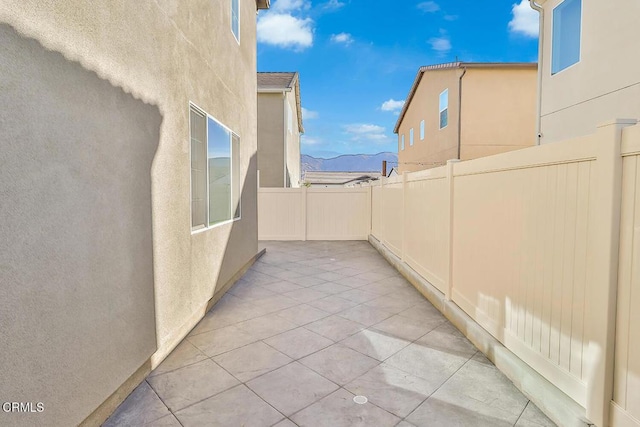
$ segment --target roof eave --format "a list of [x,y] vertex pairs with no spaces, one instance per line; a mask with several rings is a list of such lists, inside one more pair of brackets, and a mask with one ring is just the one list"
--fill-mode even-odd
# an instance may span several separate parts
[[257,92],[260,93],[276,93],[291,92],[293,88],[286,87],[288,88],[270,87],[272,88],[264,87],[262,88],[258,87]]
[[296,91],[296,110],[298,113],[298,130],[302,135],[304,132],[304,128],[302,125],[302,102],[300,99],[300,74],[296,71],[291,80],[289,84],[289,90],[294,87]]
[[256,0],[256,6],[258,10],[263,9],[268,9],[270,6],[270,0]]
[[298,122],[299,133],[304,134],[303,120],[302,113],[301,100],[300,89],[299,78],[299,74],[297,71],[292,81],[294,88],[295,86],[296,98],[296,106],[297,110]]
[[394,133],[397,134],[402,121],[403,120],[410,103],[421,80],[425,70],[424,71],[425,67],[420,67],[420,68],[412,85],[408,95],[404,103],[395,126],[394,129]]

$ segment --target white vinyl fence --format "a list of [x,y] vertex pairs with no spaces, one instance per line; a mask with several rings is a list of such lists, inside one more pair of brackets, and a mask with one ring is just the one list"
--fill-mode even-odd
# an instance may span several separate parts
[[265,240],[367,239],[370,234],[446,296],[507,348],[585,409],[587,418],[599,426],[640,426],[640,233],[640,126],[624,127],[632,122],[616,121],[599,128],[596,134],[563,142],[539,146],[465,162],[450,161],[446,166],[399,176],[354,189],[259,189],[259,236]]
[[365,188],[304,188],[260,188],[258,195],[258,231],[260,240],[366,240],[370,232],[370,201],[369,190]]

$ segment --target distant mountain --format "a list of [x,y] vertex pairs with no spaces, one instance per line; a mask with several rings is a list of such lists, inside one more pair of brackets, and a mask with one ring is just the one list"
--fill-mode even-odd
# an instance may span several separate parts
[[301,168],[303,173],[306,171],[340,171],[347,172],[351,171],[358,172],[380,172],[382,167],[382,161],[385,160],[388,162],[388,170],[397,165],[397,153],[384,152],[373,155],[364,154],[352,155],[343,155],[329,159],[317,158],[307,155],[301,155]]

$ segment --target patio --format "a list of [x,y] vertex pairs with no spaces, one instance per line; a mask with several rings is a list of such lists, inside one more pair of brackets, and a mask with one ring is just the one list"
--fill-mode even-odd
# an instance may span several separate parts
[[[264,242],[268,251],[216,305],[162,364],[138,387],[106,422],[105,426],[141,425],[160,426],[355,426],[550,426],[554,425],[447,320],[366,242]],[[362,404],[354,402],[354,396],[365,396],[369,402]]]

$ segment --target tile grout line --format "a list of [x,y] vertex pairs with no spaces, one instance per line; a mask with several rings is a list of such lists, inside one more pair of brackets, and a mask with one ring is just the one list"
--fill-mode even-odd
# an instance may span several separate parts
[[[370,358],[372,357],[357,350],[344,345],[342,342],[359,333],[366,330],[372,330],[374,326],[379,324],[394,316],[399,315],[403,312],[417,305],[417,303],[405,308],[399,312],[395,313],[388,312],[391,315],[373,324],[368,326],[342,316],[340,314],[361,306],[365,306],[369,309],[376,309],[376,307],[372,307],[367,305],[368,302],[381,298],[382,298],[394,292],[392,291],[383,295],[377,293],[375,298],[359,303],[340,297],[341,294],[357,290],[361,290],[367,292],[372,292],[362,289],[390,278],[396,277],[398,275],[390,275],[368,283],[357,287],[353,287],[348,285],[343,285],[332,280],[320,279],[314,274],[309,275],[302,275],[298,277],[310,277],[322,280],[324,281],[315,285],[303,287],[299,290],[308,289],[314,290],[313,287],[320,286],[330,283],[334,283],[341,286],[347,287],[350,289],[336,293],[324,293],[327,295],[308,301],[304,302],[296,300],[297,304],[293,306],[277,310],[269,313],[265,313],[237,322],[219,328],[201,332],[192,336],[196,336],[222,328],[232,326],[236,326],[240,323],[261,317],[271,315],[275,315],[285,320],[290,321],[280,315],[283,311],[303,305],[309,305],[314,302],[332,296],[343,299],[352,303],[356,303],[356,305],[336,313],[329,313],[317,307],[310,306],[327,314],[325,316],[303,324],[295,324],[295,327],[267,337],[262,338],[247,344],[213,356],[209,356],[189,340],[189,336],[185,337],[191,346],[192,345],[200,352],[219,367],[225,372],[235,378],[239,383],[229,388],[214,394],[206,398],[180,409],[182,410],[208,399],[214,397],[231,389],[241,384],[246,386],[253,393],[257,395],[260,399],[279,413],[286,419],[293,422],[290,418],[281,413],[267,402],[247,385],[247,382],[258,378],[295,362],[299,362],[298,363],[314,372],[322,378],[338,386],[338,389],[324,396],[293,414],[294,415],[341,389],[342,389],[351,394],[353,394],[345,388],[326,377],[320,373],[309,367],[300,361],[302,359],[308,357],[334,345],[339,344],[357,352],[362,355]],[[246,382],[242,381],[222,366],[217,363],[213,358],[254,344],[260,342],[277,352],[291,358],[290,362],[277,368],[268,371],[256,377],[252,378]],[[312,333],[317,334],[333,343],[306,355],[296,358],[291,357],[265,342],[268,339],[291,331],[299,328],[303,328]],[[332,316],[337,316],[343,319],[360,324],[364,329],[349,335],[341,340],[337,341],[311,330],[305,327],[313,323],[326,319]],[[402,350],[402,348],[382,361],[372,358],[372,359],[379,363],[375,366],[356,378],[360,378],[362,375],[366,375],[370,370],[381,365],[385,361]],[[257,272],[273,278],[281,282],[291,283],[300,286],[302,286],[290,281],[286,278],[280,278],[257,270]],[[235,297],[246,303],[258,308],[261,306],[255,304],[254,300],[247,300],[241,297],[231,293]],[[268,285],[277,282],[270,282],[265,284],[245,282],[253,286],[263,289]],[[403,349],[420,339],[432,331],[433,329],[412,341],[405,340],[404,338],[398,338],[409,342]],[[187,364],[173,370],[158,374],[158,376],[173,372],[183,367],[187,367],[200,362],[199,360],[198,362]],[[366,273],[357,273],[359,274],[346,275],[342,278],[334,279],[335,280],[342,280],[358,276],[358,275]],[[391,413],[383,408],[381,408],[374,404],[371,404],[396,417],[400,418],[401,422],[404,418]],[[160,399],[167,409],[169,408],[160,397],[150,384],[148,384],[154,392]],[[270,297],[283,296],[284,293],[280,292],[269,291],[274,293],[274,295]],[[316,273],[319,275],[333,272],[338,270],[325,270],[323,273]],[[289,268],[281,268],[283,267],[271,266],[274,267],[290,271],[296,271]],[[460,368],[450,376],[443,384],[447,382],[457,372]],[[339,270],[345,268],[354,268],[347,265],[338,269]],[[174,411],[169,410],[172,415],[177,418],[173,412]],[[301,265],[301,269],[306,266]],[[215,307],[209,312],[211,312],[216,308]],[[317,268],[317,266],[312,266],[313,268]],[[386,311],[382,309],[378,309],[381,311]],[[366,281],[370,279],[362,279]],[[469,361],[467,360],[463,366]],[[281,419],[278,423],[283,421]]]
[[[242,384],[240,383],[224,389],[204,398],[189,404],[181,408],[174,411],[168,408],[169,407],[165,404],[171,413],[177,418],[176,412],[179,412],[196,405],[204,401],[219,395],[232,389]],[[154,394],[155,392],[164,404],[164,402],[157,392],[156,392],[154,388]],[[224,370],[220,365],[216,364],[219,367]],[[230,376],[231,374],[225,370]],[[235,379],[237,378],[231,376]],[[151,385],[149,385],[152,389]]]
[[[243,385],[246,387],[261,400],[271,407],[284,417],[287,417],[267,402],[244,382],[235,376],[225,368],[216,362],[212,358],[216,356],[208,357],[208,359],[225,372],[239,382],[236,384],[207,397],[200,400],[192,403],[175,411],[177,412],[181,411],[210,399],[228,391],[241,385]],[[180,422],[176,414],[170,409],[168,407],[152,386],[148,384],[149,386],[160,399],[167,408],[174,416]],[[283,366],[282,367],[286,366],[291,363],[293,363],[293,361]],[[276,424],[282,421],[283,420],[279,420]],[[250,381],[256,378],[252,378]],[[261,376],[267,373],[260,375]]]
[[[173,412],[162,398],[153,387],[152,385],[148,383],[147,379],[145,378],[144,382],[146,382],[148,387],[149,387],[162,403],[167,409],[172,416],[177,420],[180,425],[184,427],[182,423],[178,418],[176,414]],[[164,417],[161,417],[155,420],[152,420],[152,422],[160,419]]]
[[[472,356],[454,372],[444,381],[431,393],[426,397],[410,412],[406,416],[402,418],[402,421],[406,421],[407,418],[412,414],[430,398],[445,384],[463,367],[480,351],[476,349],[476,353]],[[418,341],[438,328],[438,326],[427,332],[420,337],[413,341],[409,345],[413,344],[417,344],[417,340]],[[394,368],[406,373],[410,375],[417,376],[413,374],[395,366],[391,365]],[[416,376],[420,379],[422,377]]]
[[[194,365],[198,363],[200,363],[207,359],[210,359],[210,356],[207,355],[202,352],[198,347],[194,346],[197,350],[205,356],[205,358],[204,359],[189,363],[182,365],[178,367],[165,372],[159,373],[152,375],[149,374],[145,379],[145,380],[163,376],[170,373],[174,372],[185,367],[193,366]],[[150,372],[152,373],[156,370],[152,371]]]
[[[351,392],[347,389],[340,385],[330,380],[333,383],[338,386],[338,389],[331,392],[326,395],[319,398],[319,399],[308,405],[291,414],[289,417],[292,417],[298,414],[312,406],[331,395],[341,390],[343,390],[350,394],[355,396],[355,394]],[[388,413],[396,418],[399,418],[401,423],[404,419],[369,401],[366,402],[371,405]],[[293,423],[297,425],[299,424]]]
[[[359,332],[348,337],[336,343],[348,348],[359,353],[360,354],[368,357],[379,362],[382,364],[386,362],[386,360],[387,360],[406,348],[413,343],[408,341],[401,338],[393,337],[402,340],[406,342],[408,342],[408,344],[403,347],[389,356],[382,360],[380,360],[367,354],[362,352],[359,350],[355,348],[349,347],[348,345],[341,343],[344,341],[364,331],[371,330],[369,328],[365,329],[364,329]],[[367,371],[363,376],[364,375],[369,372]]]
[[[264,344],[277,351],[292,359],[292,362],[298,362],[302,364],[303,366],[307,366],[298,361],[304,358],[310,356],[319,352],[336,344],[337,343],[330,339],[329,338],[323,337],[324,338],[328,339],[333,343],[313,352],[297,358],[292,357],[271,345],[265,342],[264,343]],[[316,334],[318,335],[322,337],[322,336],[323,335]],[[281,368],[277,368],[273,370],[276,370]],[[314,333],[316,332],[310,331],[308,331]],[[283,365],[282,367],[286,366],[287,365]],[[269,371],[272,372],[274,371]]]
[[522,417],[527,408],[531,402],[529,399],[526,405],[525,405],[520,414],[513,425],[515,426],[517,425],[519,421]]
[[[275,411],[284,417],[283,419],[276,422],[272,425],[275,425],[281,422],[285,419],[289,418],[268,402],[259,394],[254,390],[247,384],[248,382],[279,369],[292,363],[293,361],[280,367],[260,375],[245,382],[238,379],[242,385],[244,385],[247,389]],[[221,366],[222,368],[226,370],[225,368]],[[230,372],[228,373],[233,376]]]
[[[386,412],[396,418],[400,419],[399,423],[398,424],[404,420],[404,418],[391,412],[372,402],[367,399],[367,401],[365,404],[367,403],[372,405],[373,406]],[[356,394],[351,392],[343,386],[341,388],[351,394],[352,394],[355,398]]]
[[425,399],[425,401],[427,400],[440,390],[443,386],[451,380],[462,368],[468,364],[479,351],[476,347],[476,352],[470,357],[457,369],[444,381],[443,381],[431,395]]
[[[245,383],[241,383],[244,385],[253,393],[257,396],[268,405],[281,414],[287,419],[306,408],[314,404],[325,397],[333,393],[331,392],[310,404],[288,416],[284,414],[278,410],[272,405],[268,402],[247,384]],[[306,365],[302,364],[296,360],[292,360],[292,361],[282,366],[252,379],[247,382],[252,381],[274,371],[285,367],[297,362],[302,366],[306,367]],[[327,379],[319,374],[323,378],[337,386],[340,387],[340,386],[332,381]],[[282,421],[281,419],[278,423]]]

